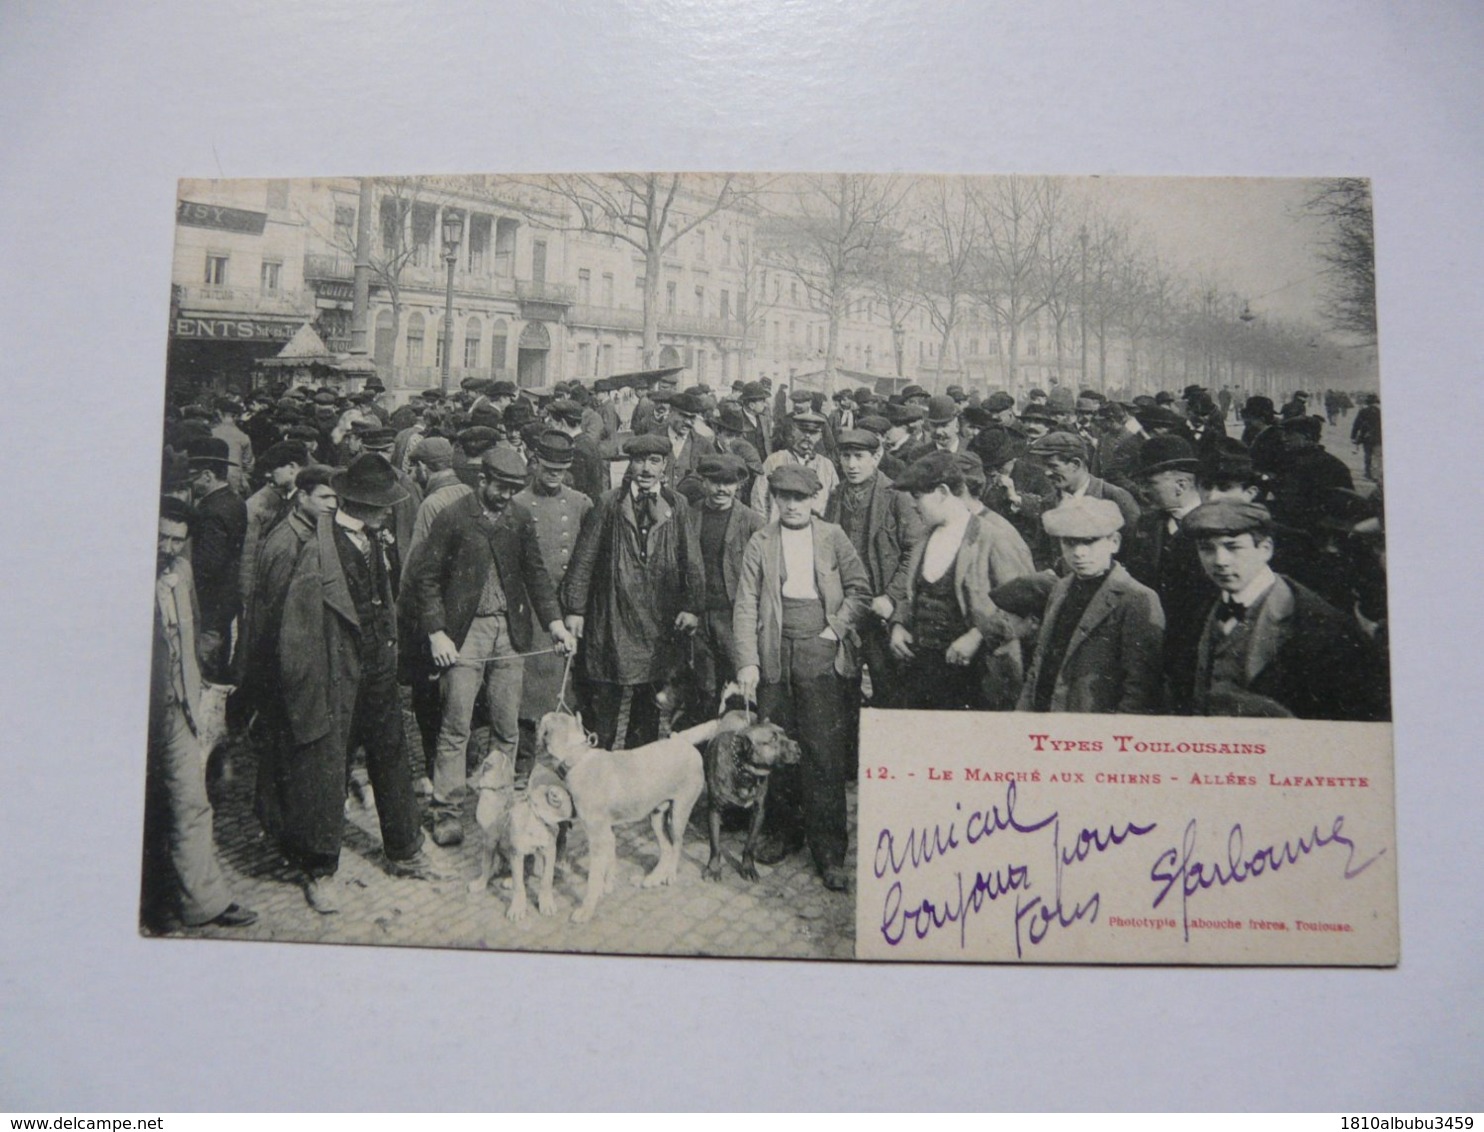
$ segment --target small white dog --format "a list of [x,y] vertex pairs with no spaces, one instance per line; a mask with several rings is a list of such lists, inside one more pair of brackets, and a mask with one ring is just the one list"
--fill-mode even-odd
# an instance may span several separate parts
[[496,868],[497,858],[503,854],[511,868],[512,898],[505,916],[514,922],[525,919],[528,908],[525,874],[527,858],[537,858],[540,878],[536,904],[542,916],[555,914],[553,887],[560,824],[573,818],[572,798],[555,774],[543,767],[535,767],[526,790],[516,791],[509,762],[503,754],[491,753],[481,768],[477,780],[476,819],[484,837],[480,874],[467,885],[471,893],[484,893]]
[[576,923],[590,920],[603,893],[611,890],[616,853],[615,826],[650,818],[659,853],[656,865],[640,882],[644,888],[670,884],[676,879],[686,827],[692,810],[705,787],[704,767],[698,745],[709,741],[717,732],[720,723],[714,720],[637,749],[613,752],[596,749],[577,716],[554,712],[543,717],[538,728],[538,748],[547,751],[562,768],[577,820],[582,821],[589,845],[588,880],[582,903],[571,916]]

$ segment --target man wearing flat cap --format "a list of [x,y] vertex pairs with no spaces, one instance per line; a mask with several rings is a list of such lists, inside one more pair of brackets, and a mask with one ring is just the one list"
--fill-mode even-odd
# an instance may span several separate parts
[[[570,455],[565,471],[565,480],[572,488],[585,495],[595,503],[609,487],[608,465],[601,453],[599,445],[584,428],[584,411],[582,406],[573,400],[563,399],[553,402],[548,408],[550,428],[563,433],[572,439]],[[528,452],[533,462],[535,458]]]
[[[1140,516],[1140,507],[1128,492],[1090,474],[1086,445],[1081,438],[1070,432],[1053,431],[1032,442],[1027,455],[1039,463],[1053,489],[1053,494],[1046,497],[1023,496],[1022,506],[1029,514],[1038,515],[1075,497],[1110,500],[1117,505],[1123,518],[1122,528],[1132,539]],[[1049,550],[1052,558],[1058,557],[1055,544],[1042,539],[1043,547]]]
[[813,472],[820,487],[810,502],[815,515],[824,515],[829,499],[839,484],[839,475],[834,464],[823,451],[825,418],[810,407],[797,408],[791,418],[787,447],[776,450],[763,461],[763,475],[758,477],[753,489],[752,507],[761,515],[777,518],[769,497],[771,472],[785,466],[805,467]]
[[[704,606],[705,582],[703,561],[687,520],[688,501],[665,484],[671,448],[666,437],[641,433],[624,442],[630,466],[623,485],[603,494],[583,523],[561,593],[568,628],[582,641],[580,663],[601,747],[612,750],[621,741],[629,749],[657,739],[660,718],[654,694],[678,661],[680,638],[695,632]],[[618,734],[625,701],[629,707],[627,734]]]
[[[893,481],[880,472],[882,441],[878,435],[863,429],[843,431],[839,438],[842,484],[831,498],[823,518],[843,529],[865,566],[872,590],[869,614],[860,622],[861,658],[871,673],[873,707],[898,707],[896,665],[890,656],[888,621],[907,593],[909,565],[914,549],[923,537],[922,521],[909,495],[893,490]],[[858,696],[851,699],[858,706]]]
[[1049,712],[1154,714],[1163,710],[1163,615],[1157,594],[1134,579],[1113,557],[1119,549],[1123,516],[1115,502],[1078,495],[1043,514],[1043,526],[1059,546],[1066,571],[1053,587],[1041,624],[1035,657],[1023,685],[1018,710]]
[[666,484],[672,490],[678,490],[683,482],[695,479],[701,459],[717,451],[714,439],[697,433],[696,425],[704,410],[702,397],[690,389],[671,398],[669,415],[666,419],[664,435],[670,446],[670,458],[667,465]]
[[742,437],[759,453],[759,459],[764,459],[773,451],[770,444],[772,429],[769,402],[770,395],[767,386],[761,382],[748,382],[740,394],[740,404],[748,425],[742,432]]
[[301,442],[281,441],[264,452],[257,465],[259,471],[267,475],[267,481],[245,503],[246,524],[239,570],[239,590],[245,610],[251,603],[257,554],[268,534],[288,514],[298,472],[309,463],[306,447]]
[[1197,507],[1182,521],[1187,533],[1195,540],[1203,568],[1221,594],[1205,619],[1197,648],[1193,702],[1195,714],[1365,721],[1389,720],[1385,670],[1375,649],[1352,622],[1303,585],[1270,569],[1274,548],[1273,519],[1267,509],[1257,504],[1222,500]]
[[700,504],[689,508],[686,517],[693,543],[699,547],[705,574],[705,600],[698,627],[692,639],[692,659],[697,682],[705,698],[699,718],[714,718],[718,713],[721,689],[736,677],[736,650],[732,628],[732,612],[737,596],[743,554],[753,534],[764,526],[763,517],[739,500],[740,487],[750,475],[742,458],[726,452],[702,456],[697,470],[700,489]]
[[871,599],[870,580],[848,537],[839,527],[819,519],[812,506],[823,485],[810,467],[785,463],[770,471],[770,496],[778,515],[752,537],[744,554],[733,618],[739,682],[746,696],[755,693],[761,714],[785,728],[801,745],[799,767],[778,770],[768,797],[769,838],[756,854],[758,863],[775,864],[806,842],[827,888],[842,892],[848,887],[845,773],[849,747],[846,699],[859,675],[853,641]]
[[405,755],[398,678],[398,644],[394,593],[382,534],[394,506],[406,495],[387,459],[370,451],[330,479],[340,507],[318,519],[314,536],[302,545],[287,587],[277,645],[277,686],[282,690],[290,750],[276,761],[280,850],[299,872],[309,906],[326,915],[339,910],[342,892],[336,880],[344,823],[348,760],[357,747],[364,749],[388,871],[396,876],[430,880],[448,875],[448,865],[425,852],[408,762]]
[[565,627],[532,515],[511,501],[526,485],[526,462],[509,450],[497,447],[483,454],[479,491],[455,501],[434,520],[425,542],[419,547],[409,585],[416,593],[419,636],[413,644],[441,674],[443,709],[432,776],[433,840],[441,846],[463,842],[461,806],[466,794],[468,744],[475,702],[481,688],[486,693],[492,728],[490,758],[503,760],[508,777],[513,778],[519,739],[519,716],[525,667],[523,654],[542,648],[571,649],[575,643]]
[[247,525],[245,501],[229,486],[230,463],[228,442],[213,436],[190,441],[187,448],[196,515],[192,530],[191,560],[201,612],[198,643],[202,672],[208,680],[219,683],[230,682],[229,659],[232,622],[241,611],[240,566]]

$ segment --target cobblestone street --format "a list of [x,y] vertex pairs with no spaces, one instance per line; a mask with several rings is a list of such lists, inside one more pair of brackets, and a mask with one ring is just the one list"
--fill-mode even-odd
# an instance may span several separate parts
[[[697,805],[689,825],[677,885],[643,890],[636,884],[655,861],[654,837],[647,821],[619,828],[615,890],[604,897],[592,922],[577,925],[569,920],[585,889],[588,853],[580,822],[574,826],[555,882],[556,914],[543,918],[535,907],[536,879],[529,878],[530,915],[519,924],[505,919],[510,897],[506,879],[496,878],[482,894],[468,893],[466,883],[478,874],[481,836],[466,805],[463,846],[442,850],[461,872],[450,881],[432,882],[394,878],[385,870],[375,812],[350,798],[339,870],[341,912],[323,916],[309,907],[294,875],[261,832],[252,811],[255,760],[250,750],[235,748],[227,775],[214,775],[211,786],[217,844],[237,901],[259,912],[259,921],[246,929],[172,927],[171,936],[339,943],[644,954],[850,959],[854,950],[854,898],[826,890],[806,851],[797,853],[772,868],[759,866],[760,882],[747,883],[734,868],[746,831],[723,826],[723,847],[729,858],[721,881],[706,882],[700,874],[708,856],[705,799]],[[408,751],[420,751],[410,712],[404,711]],[[853,854],[856,791],[853,784],[847,791]],[[481,730],[470,741],[477,754],[487,746],[487,731]]]

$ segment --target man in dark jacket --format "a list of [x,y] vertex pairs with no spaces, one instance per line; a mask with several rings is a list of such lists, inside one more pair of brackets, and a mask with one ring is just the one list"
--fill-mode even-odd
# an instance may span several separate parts
[[464,840],[459,808],[466,791],[466,756],[475,702],[481,686],[486,691],[492,724],[492,753],[505,757],[512,777],[519,738],[519,715],[524,673],[524,654],[533,650],[531,605],[560,651],[576,645],[565,627],[529,511],[510,508],[510,501],[526,484],[526,462],[509,449],[495,448],[485,454],[478,493],[458,499],[435,519],[425,542],[419,547],[410,584],[415,589],[421,637],[415,644],[420,651],[425,638],[433,665],[441,670],[443,712],[432,779],[433,840],[440,845],[456,845]]
[[736,652],[732,629],[732,617],[743,553],[753,534],[765,525],[763,517],[738,500],[740,486],[749,476],[742,459],[732,454],[713,454],[702,457],[697,470],[702,488],[701,504],[685,512],[690,536],[699,547],[704,569],[706,594],[698,628],[692,640],[692,660],[697,683],[706,701],[701,706],[700,718],[712,718],[717,714],[721,689],[736,676]]
[[[914,549],[924,535],[922,520],[909,494],[893,490],[893,481],[880,472],[881,439],[867,430],[845,430],[839,438],[842,483],[831,498],[824,515],[825,521],[842,527],[867,570],[871,585],[870,617],[863,618],[859,627],[862,659],[870,673],[873,707],[897,707],[898,681],[889,648],[887,623],[907,592],[907,570]],[[858,697],[854,697],[852,718],[858,716]]]
[[206,679],[221,683],[229,681],[228,666],[231,626],[241,609],[240,565],[247,527],[246,504],[228,484],[230,466],[228,442],[213,436],[194,441],[188,446],[192,486],[196,501],[196,520],[192,529],[191,560],[202,617],[199,643],[202,673]]
[[1379,454],[1382,444],[1382,430],[1380,400],[1377,394],[1368,394],[1363,396],[1363,405],[1357,413],[1351,432],[1351,441],[1364,450],[1364,477],[1379,482],[1381,478]]
[[[623,446],[630,463],[625,484],[604,494],[585,519],[561,594],[568,629],[582,641],[581,663],[601,747],[638,746],[658,738],[659,720],[654,694],[677,660],[675,635],[695,632],[704,607],[705,579],[700,550],[686,521],[687,500],[664,485],[671,446],[665,437],[649,434],[632,436]],[[619,722],[626,699],[629,705],[627,734],[619,735]]]
[[388,460],[376,453],[366,453],[330,481],[341,503],[336,513],[319,517],[314,536],[301,547],[285,596],[277,647],[277,674],[293,749],[282,769],[280,849],[301,872],[307,901],[319,913],[338,912],[341,893],[335,883],[344,822],[348,756],[363,746],[389,873],[403,878],[434,879],[448,875],[448,865],[427,854],[406,755],[397,680],[397,631],[384,528],[403,492]]
[[1196,540],[1203,567],[1221,593],[1203,625],[1197,651],[1193,702],[1195,714],[1365,721],[1390,719],[1385,673],[1374,647],[1351,621],[1299,583],[1273,572],[1269,565],[1274,547],[1272,516],[1258,504],[1224,501],[1201,505],[1186,517],[1182,526]]

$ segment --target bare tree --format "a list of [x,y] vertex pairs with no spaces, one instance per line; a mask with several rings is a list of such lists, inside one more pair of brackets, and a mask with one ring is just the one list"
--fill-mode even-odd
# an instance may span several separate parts
[[1048,179],[1040,198],[1040,207],[1042,215],[1043,239],[1036,284],[1052,326],[1057,375],[1064,373],[1065,355],[1070,321],[1081,300],[1080,292],[1082,255],[1080,238],[1073,228],[1082,221],[1066,198],[1062,182]]
[[1045,305],[1044,292],[1036,285],[1045,216],[1039,200],[1044,190],[1044,181],[1017,177],[994,178],[973,187],[972,196],[982,235],[980,251],[975,257],[974,298],[988,311],[994,321],[1008,332],[1008,384],[1012,390],[1016,387],[1019,361],[1020,337],[1023,325]]
[[908,184],[897,177],[841,174],[799,178],[778,216],[781,237],[774,252],[780,265],[803,285],[812,308],[828,317],[824,385],[826,394],[834,393],[841,321],[853,294],[869,287],[871,262],[883,244],[894,236],[893,223]]
[[1376,319],[1373,215],[1369,181],[1361,178],[1336,178],[1321,181],[1305,204],[1305,209],[1324,223],[1318,252],[1325,265],[1329,284],[1324,315],[1334,328],[1357,336],[1368,344],[1375,344],[1377,334]]
[[902,239],[886,239],[875,252],[865,270],[868,277],[868,288],[875,298],[881,302],[892,337],[893,371],[898,378],[904,377],[907,319],[919,304],[919,257],[904,245]]
[[973,289],[975,258],[980,246],[980,219],[968,179],[932,178],[922,189],[919,199],[920,211],[916,217],[921,238],[917,298],[940,337],[936,369],[935,392],[941,392],[944,361]]
[[527,214],[533,223],[552,230],[589,232],[625,242],[643,254],[645,261],[643,300],[643,365],[655,367],[659,353],[659,299],[664,257],[683,237],[719,213],[738,206],[753,197],[753,184],[734,175],[634,173],[630,174],[558,175],[525,183],[562,201],[565,219],[557,219],[542,210]]

